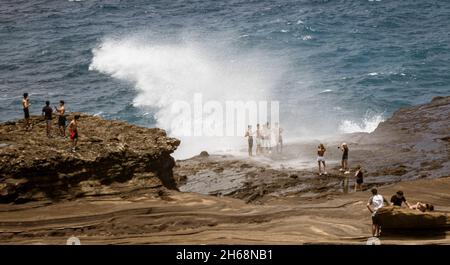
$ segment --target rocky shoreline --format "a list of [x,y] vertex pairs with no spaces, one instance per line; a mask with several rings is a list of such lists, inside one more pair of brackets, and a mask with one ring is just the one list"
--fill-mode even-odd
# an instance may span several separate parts
[[[369,192],[345,192],[342,185],[347,177],[339,172],[337,163],[329,163],[328,176],[317,176],[316,169],[297,169],[287,164],[299,154],[314,157],[316,142],[287,145],[284,157],[268,157],[281,167],[274,167],[260,160],[217,155],[203,155],[176,162],[170,155],[181,142],[167,136],[163,130],[143,128],[120,121],[108,121],[95,116],[82,115],[80,122],[80,134],[79,151],[70,153],[67,140],[57,136],[49,139],[45,136],[45,129],[40,117],[31,117],[34,125],[32,132],[24,131],[21,121],[7,122],[0,125],[0,244],[64,244],[68,236],[78,236],[82,242],[94,244],[130,244],[231,243],[306,244],[311,243],[364,244],[370,234],[370,216],[365,208]],[[365,172],[365,190],[376,185],[382,195],[389,196],[399,189],[403,190],[410,201],[423,201],[435,204],[437,212],[445,215],[450,212],[450,97],[440,97],[427,104],[401,109],[372,133],[341,135],[323,141],[328,146],[336,146],[342,141],[346,141],[351,149],[350,166],[363,165]],[[383,237],[383,242],[394,244],[450,244],[448,229],[436,235],[430,232],[425,235]],[[337,148],[328,148],[328,161],[338,161],[340,153]],[[349,186],[354,183],[350,177]]]
[[240,159],[230,156],[199,156],[182,161],[178,161],[174,171],[176,180],[180,181],[180,190],[189,191],[212,195],[227,196],[255,203],[264,203],[273,198],[290,196],[306,198],[322,198],[342,194],[347,187],[343,187],[344,180],[348,182],[349,188],[353,186],[355,181],[353,174],[345,175],[338,171],[341,152],[334,147],[339,146],[341,142],[347,142],[350,147],[350,163],[351,171],[355,173],[355,167],[361,164],[365,173],[365,184],[364,189],[369,189],[374,186],[379,186],[397,183],[408,180],[441,178],[450,175],[450,110],[450,97],[440,97],[427,104],[398,110],[389,120],[381,123],[373,133],[357,133],[337,136],[327,139],[323,139],[323,143],[329,147],[327,152],[328,176],[317,176],[316,167],[304,170],[289,166],[291,160],[306,158],[314,162],[317,143],[313,142],[298,143],[286,146],[283,157],[276,154],[269,156],[270,160],[281,166],[275,168],[257,158],[253,159]]
[[[57,134],[56,120],[54,120],[54,136],[50,138],[46,137],[42,117],[32,117],[33,130],[25,131],[21,122],[8,122],[0,125],[0,160],[2,164],[0,171],[0,202],[11,202],[22,203],[27,201],[72,199],[90,195],[99,195],[120,192],[122,188],[133,186],[137,188],[149,188],[163,186],[169,189],[177,189],[173,178],[172,169],[175,163],[174,159],[170,156],[180,143],[177,139],[167,137],[164,130],[154,128],[150,129],[139,127],[120,121],[110,121],[94,116],[82,115],[80,121],[80,135],[77,152],[71,152],[68,140]],[[127,185],[121,183],[132,182]]]

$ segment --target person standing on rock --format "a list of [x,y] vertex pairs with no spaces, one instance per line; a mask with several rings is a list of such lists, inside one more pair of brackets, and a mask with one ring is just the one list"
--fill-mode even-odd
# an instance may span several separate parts
[[[387,204],[385,205],[389,205],[389,203],[382,195],[378,194],[377,190],[378,189],[374,188],[371,191],[372,195],[369,200],[367,204],[367,209],[371,212],[372,216],[372,236],[375,237],[379,237],[380,235],[380,228],[381,230],[379,219],[377,215],[377,211],[383,207],[384,207],[385,203]],[[372,205],[373,209],[371,207]]]
[[262,150],[261,149],[262,135],[262,133],[259,122],[257,125],[256,134],[256,155],[261,154]]
[[46,123],[46,127],[47,137],[50,137],[51,132],[52,118],[52,113],[53,111],[51,107],[50,106],[50,102],[48,101],[46,101],[46,106],[44,106],[42,110],[42,114],[45,118]]
[[276,143],[276,147],[277,153],[280,153],[281,155],[283,148],[283,142],[282,135],[283,129],[280,127],[278,122],[276,123],[275,124],[275,137],[277,142]]
[[[318,155],[317,159],[319,170],[319,176],[323,175],[321,174],[327,175],[326,168],[325,160],[324,156],[326,149],[322,143],[320,143],[318,147],[317,154]],[[323,172],[322,174],[321,164],[323,164]]]
[[363,174],[361,166],[358,165],[357,168],[357,172],[356,170],[355,175],[356,180],[355,182],[354,191],[356,192],[358,189],[362,191],[363,178]]
[[24,113],[24,117],[26,125],[25,130],[31,129],[30,123],[29,118],[30,120],[29,107],[29,98],[28,93],[24,93],[23,95],[22,104]]
[[343,144],[339,147],[338,148],[343,152],[341,162],[341,169],[338,171],[343,172],[345,173],[343,174],[349,174],[350,172],[348,169],[348,157],[349,149],[346,143],[341,143]]
[[267,133],[267,129],[266,124],[264,124],[262,125],[261,134],[261,141],[262,149],[262,153],[266,153],[268,149],[268,145],[267,140],[268,138]]
[[245,138],[246,136],[248,139],[248,154],[250,157],[254,155],[252,154],[253,142],[253,137],[252,126],[250,125],[248,125],[248,128],[245,134]]
[[266,126],[265,138],[266,140],[267,151],[270,155],[272,152],[272,139],[270,123],[268,122],[267,121]]
[[60,104],[59,107],[56,107],[55,105],[55,109],[58,113],[58,124],[60,132],[61,137],[65,137],[66,122],[65,111],[65,105],[64,107],[65,102],[62,100],[60,100]]
[[76,151],[76,147],[78,138],[78,133],[77,129],[78,125],[78,121],[80,117],[80,115],[75,115],[73,119],[68,126],[70,135],[69,137],[72,142],[72,147],[71,151],[74,152]]

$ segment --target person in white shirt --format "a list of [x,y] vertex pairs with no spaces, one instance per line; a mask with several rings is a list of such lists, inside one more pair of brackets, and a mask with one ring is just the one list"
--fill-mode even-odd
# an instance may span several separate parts
[[[389,205],[389,203],[382,195],[378,194],[377,190],[378,189],[374,188],[371,190],[372,194],[367,204],[367,207],[372,214],[372,235],[378,237],[380,236],[380,225],[379,218],[377,218],[377,211],[386,205]],[[371,207],[372,205],[373,209]]]

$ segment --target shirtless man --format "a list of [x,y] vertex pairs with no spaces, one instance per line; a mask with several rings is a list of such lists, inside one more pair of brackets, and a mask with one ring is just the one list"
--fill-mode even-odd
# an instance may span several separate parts
[[77,125],[78,127],[78,120],[80,117],[80,115],[75,115],[73,120],[70,123],[68,127],[69,129],[70,137],[69,137],[72,142],[72,147],[71,151],[74,152],[76,151],[76,147],[78,138]]
[[266,144],[268,153],[271,154],[272,152],[272,139],[270,123],[268,121],[266,124],[266,130],[265,134],[266,138]]
[[57,111],[59,116],[58,119],[58,124],[60,131],[60,135],[64,137],[65,137],[65,132],[66,122],[64,101],[60,99],[60,103],[59,107],[56,107],[55,105],[55,110]]
[[29,111],[29,98],[28,93],[24,93],[23,96],[22,103],[24,114],[24,116],[26,124],[26,130],[31,129],[31,126],[29,120],[30,116]]
[[[321,174],[327,175],[326,168],[325,160],[324,155],[326,151],[326,149],[322,143],[320,143],[317,150],[317,159],[319,170],[319,176],[323,175]],[[323,172],[322,174],[321,164],[323,164]]]

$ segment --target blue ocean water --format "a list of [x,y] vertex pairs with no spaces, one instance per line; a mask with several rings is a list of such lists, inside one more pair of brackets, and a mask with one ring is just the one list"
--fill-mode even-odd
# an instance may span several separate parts
[[69,111],[82,111],[113,119],[120,119],[144,126],[156,126],[162,115],[161,111],[174,95],[190,96],[196,90],[191,87],[185,89],[183,85],[208,74],[208,65],[220,69],[232,69],[223,76],[213,74],[205,81],[212,95],[220,96],[223,89],[216,91],[215,84],[243,84],[250,89],[267,84],[264,88],[270,99],[279,101],[281,121],[292,135],[325,134],[340,131],[370,131],[382,120],[401,107],[426,102],[437,96],[450,94],[450,1],[374,1],[312,0],[306,1],[232,0],[228,1],[186,0],[171,1],[117,0],[102,1],[86,0],[0,0],[0,121],[22,118],[21,96],[25,91],[31,94],[31,114],[39,114],[45,99],[54,102],[65,99]]

